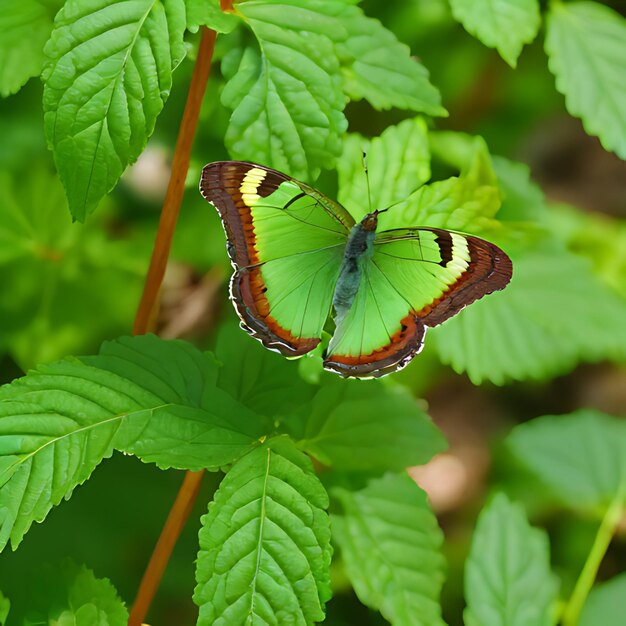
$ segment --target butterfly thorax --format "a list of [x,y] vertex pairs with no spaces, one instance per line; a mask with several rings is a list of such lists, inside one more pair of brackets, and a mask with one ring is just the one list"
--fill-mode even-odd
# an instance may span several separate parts
[[333,295],[333,303],[336,313],[336,317],[342,317],[350,308],[358,291],[364,263],[373,256],[377,222],[377,211],[366,215],[359,223],[353,226],[349,234],[339,275]]

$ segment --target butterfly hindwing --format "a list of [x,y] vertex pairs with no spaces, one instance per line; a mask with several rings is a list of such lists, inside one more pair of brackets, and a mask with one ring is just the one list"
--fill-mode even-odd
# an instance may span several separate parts
[[209,164],[203,170],[200,188],[204,197],[216,207],[222,219],[228,240],[228,251],[235,270],[231,283],[231,295],[245,328],[268,347],[289,356],[297,356],[312,350],[319,343],[322,329],[329,314],[333,291],[340,269],[342,257],[349,230],[354,224],[352,217],[340,206],[310,187],[272,169],[250,163],[228,161]]
[[512,270],[510,260],[497,246],[478,238],[436,229],[400,229],[378,233],[375,240],[373,255],[364,265],[358,290],[350,310],[336,321],[337,326],[325,360],[325,367],[342,375],[359,377],[380,376],[404,367],[421,348],[427,327],[436,326],[479,298],[502,288],[509,282]]

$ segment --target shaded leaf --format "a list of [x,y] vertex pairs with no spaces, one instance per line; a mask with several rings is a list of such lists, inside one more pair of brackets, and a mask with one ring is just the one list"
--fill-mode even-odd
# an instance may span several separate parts
[[564,94],[568,111],[573,115],[581,118],[588,133],[599,137],[605,149],[612,151],[626,160],[626,122],[624,118],[626,107],[626,83],[623,79],[626,68],[626,19],[608,7],[596,2],[576,2],[568,3],[554,2],[548,15],[545,48],[549,58],[549,68],[556,77],[556,88]]
[[626,313],[626,302],[600,283],[593,275],[587,261],[553,246],[536,245],[517,254],[515,247],[504,242],[501,246],[512,255],[514,270],[511,282],[504,291],[493,294],[487,299],[476,302],[440,327],[431,331],[442,361],[451,365],[458,372],[465,372],[476,385],[486,380],[503,385],[507,380],[544,379],[569,370],[579,361],[594,361],[607,358],[624,359],[626,354],[626,328],[622,322]]
[[546,484],[560,501],[573,508],[598,509],[601,513],[620,492],[626,493],[626,422],[591,409],[583,409],[569,415],[541,417],[516,427],[507,439],[508,446],[521,461]]
[[451,6],[454,17],[461,22],[467,31],[476,37],[488,47],[496,48],[502,57],[510,66],[515,67],[520,53],[524,44],[529,43],[536,37],[540,24],[539,4],[537,0],[451,0]]
[[195,600],[200,608],[199,625],[224,625],[250,623],[281,624],[310,624],[324,620],[324,605],[330,596],[329,566],[331,555],[329,520],[325,510],[328,505],[328,496],[314,473],[310,461],[286,438],[278,438],[255,450],[238,461],[227,474],[202,520],[203,525],[199,535],[200,549],[197,562]]
[[552,607],[556,600],[556,584],[550,569],[548,537],[544,531],[531,527],[521,506],[510,502],[504,494],[497,494],[479,516],[465,570],[465,593],[468,606],[464,615],[467,626],[551,626],[554,622],[551,616]]
[[394,107],[426,113],[432,115],[446,115],[446,111],[442,108],[438,91],[429,81],[427,69],[411,54],[410,48],[397,40],[395,35],[377,20],[365,16],[359,7],[347,6],[342,16],[342,22],[347,32],[347,39],[338,42],[338,51],[342,66],[344,89],[352,100],[367,99],[376,109],[388,109]]
[[406,474],[389,475],[373,481],[364,489],[354,492],[341,488],[334,489],[331,494],[338,499],[344,513],[332,515],[333,537],[339,546],[347,573],[360,600],[369,607],[379,610],[385,618],[395,626],[443,626],[439,597],[444,578],[444,559],[440,551],[443,541],[443,536],[436,519],[428,505],[426,495]]
[[109,456],[114,448],[133,453],[162,467],[177,467],[187,469],[216,468],[232,462],[255,446],[259,433],[256,417],[216,386],[217,366],[213,359],[182,342],[166,342],[151,335],[104,343],[99,356],[68,359],[40,367],[0,390],[0,548],[10,539],[15,548],[33,521],[43,521],[52,506],[69,497],[75,487],[85,481],[103,458]]
[[216,356],[222,365],[219,372],[219,386],[235,398],[255,412],[269,417],[274,420],[303,406],[312,398],[315,388],[304,382],[298,374],[298,364],[266,349],[239,327],[234,325],[228,325],[221,328],[217,339]]
[[70,210],[75,219],[83,221],[94,209],[103,196],[113,188],[127,165],[135,161],[145,146],[171,88],[172,72],[184,55],[183,34],[185,26],[185,8],[183,0],[68,0],[56,17],[54,29],[45,50],[49,60],[44,72],[44,113],[46,136],[53,151],[58,172],[67,194]]
[[222,93],[222,104],[233,110],[225,141],[232,157],[260,162],[305,180],[316,178],[321,167],[332,167],[341,150],[341,137],[347,125],[343,112],[345,104],[338,61],[329,32],[342,37],[343,26],[335,17],[342,5],[334,0],[285,0],[279,4],[265,0],[238,3],[237,11],[255,35],[258,44],[236,49],[225,56],[222,67],[227,83]]
[[598,585],[591,590],[583,609],[579,622],[580,626],[619,626],[623,623],[624,609],[624,599],[626,596],[626,574],[621,574],[609,580]]
[[5,626],[6,622],[10,609],[11,604],[8,598],[6,598],[0,591],[0,626]]
[[0,349],[7,350],[24,371],[38,363],[53,361],[67,354],[96,349],[105,337],[115,336],[129,328],[141,292],[147,260],[141,248],[113,233],[97,220],[86,225],[72,224],[63,190],[58,178],[39,164],[31,164],[30,168],[12,178],[7,173],[0,173],[0,186],[3,190],[0,206],[0,281],[5,292],[13,294],[11,298],[0,298]]
[[306,425],[305,439],[299,443],[301,447],[323,462],[331,465],[338,470],[355,470],[376,471],[401,470],[410,466],[424,464],[446,447],[445,439],[409,392],[401,387],[393,387],[377,382],[362,383],[340,381],[334,384],[322,387],[312,401],[311,412]]
[[[343,155],[337,165],[339,180],[339,190],[338,199],[350,212],[356,220],[360,220],[365,214],[376,209],[383,209],[395,203],[400,202],[390,211],[380,216],[381,229],[387,228],[387,224],[405,210],[408,204],[407,197],[430,178],[430,156],[428,146],[427,126],[422,118],[414,118],[389,127],[379,137],[369,140],[355,134],[345,137]],[[366,152],[369,183],[365,173],[363,156]]]
[[31,78],[40,74],[44,63],[44,46],[52,30],[54,12],[43,3],[36,0],[4,0],[0,14],[0,96],[5,97],[16,92]]

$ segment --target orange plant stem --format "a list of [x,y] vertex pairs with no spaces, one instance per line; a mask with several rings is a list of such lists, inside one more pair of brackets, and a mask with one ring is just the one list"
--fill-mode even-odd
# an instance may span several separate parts
[[158,540],[143,577],[134,603],[131,610],[128,623],[129,626],[141,626],[155,594],[175,544],[190,514],[199,491],[203,471],[197,472],[186,472],[185,477],[174,502]]
[[216,37],[215,31],[203,28],[198,54],[189,89],[188,96],[179,131],[174,154],[170,178],[162,210],[154,247],[142,295],[135,319],[133,334],[138,335],[148,332],[156,316],[158,297],[168,258],[174,231],[177,221],[184,190],[184,185],[189,165],[191,150],[199,115],[201,104],[207,85]]
[[[170,178],[142,296],[136,315],[133,331],[135,335],[143,334],[149,331],[156,317],[159,294],[180,209],[193,141],[197,125],[202,101],[208,81],[216,37],[215,31],[203,28],[197,57],[175,148]],[[187,473],[168,516],[140,584],[129,618],[128,626],[141,626],[158,587],[176,542],[189,516],[198,493],[203,471]]]

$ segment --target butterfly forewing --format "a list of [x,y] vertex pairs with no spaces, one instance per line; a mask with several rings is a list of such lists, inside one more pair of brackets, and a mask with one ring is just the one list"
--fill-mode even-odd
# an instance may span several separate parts
[[348,233],[354,221],[344,209],[315,190],[274,170],[250,163],[230,161],[213,163],[204,167],[200,188],[205,198],[215,205],[221,216],[228,240],[229,254],[236,270],[231,283],[231,295],[246,329],[268,347],[289,356],[297,356],[311,350],[319,343],[323,326],[327,319]]

